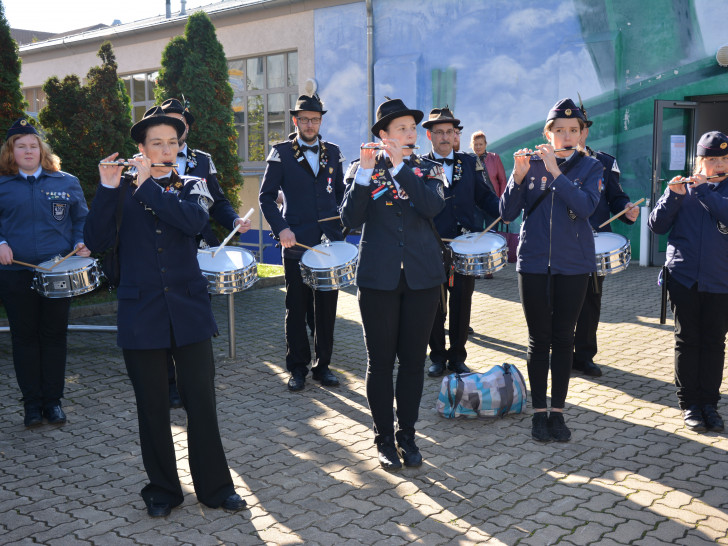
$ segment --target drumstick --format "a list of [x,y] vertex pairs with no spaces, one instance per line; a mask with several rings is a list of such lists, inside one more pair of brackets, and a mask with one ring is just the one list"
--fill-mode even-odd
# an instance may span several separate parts
[[[114,161],[112,162],[100,162],[98,166],[130,166],[134,164],[127,161],[122,162],[120,161]],[[178,165],[175,163],[166,162],[164,163],[152,163],[150,167],[175,167]]]
[[13,263],[24,266],[42,270],[46,271],[50,271],[50,269],[36,265],[12,259],[12,263]]
[[[375,144],[373,145],[363,145],[362,144],[361,149],[384,149],[383,145],[381,144]],[[415,145],[404,145],[400,147],[402,148],[400,149],[419,149],[419,146]]]
[[462,240],[446,238],[442,238],[440,239],[444,242],[452,243],[450,242],[455,242],[459,244],[462,243],[468,243],[468,244],[472,242],[471,240],[464,239]]
[[75,249],[60,260],[56,262],[52,265],[50,269],[52,269],[70,257],[76,254],[80,249],[80,247],[75,248]]
[[330,254],[306,245],[301,243],[296,242],[295,245],[302,247],[327,256],[330,256]]
[[[215,251],[212,252],[213,259],[216,255],[229,241],[238,231],[238,227],[237,223],[234,228]],[[254,213],[254,209],[251,208],[242,219],[247,220]]]
[[615,215],[610,219],[598,226],[598,228],[601,228],[605,226],[618,218],[630,210],[631,210],[644,201],[645,201],[645,198],[641,198],[641,199],[634,203],[633,203],[631,207],[625,209],[619,213]]
[[325,218],[323,219],[319,219],[318,222],[323,222],[333,220],[340,219],[340,216],[334,216],[332,217]]
[[472,241],[473,242],[477,242],[483,235],[484,234],[494,227],[497,223],[501,221],[502,217],[499,216],[494,222],[493,222]]

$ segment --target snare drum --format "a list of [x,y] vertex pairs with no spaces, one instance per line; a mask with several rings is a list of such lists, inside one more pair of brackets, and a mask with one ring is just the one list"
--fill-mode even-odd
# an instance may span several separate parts
[[[354,245],[345,241],[334,241],[317,245],[313,247],[317,252],[309,249],[303,254],[300,264],[303,282],[314,290],[327,291],[336,290],[350,286],[354,282],[359,249]],[[321,254],[322,251],[328,255]]]
[[81,295],[92,291],[99,286],[101,273],[96,260],[88,257],[71,256],[54,267],[58,260],[49,260],[38,265],[51,271],[36,270],[32,286],[40,295],[50,298],[63,298]]
[[508,250],[505,238],[497,233],[489,232],[485,233],[468,233],[457,237],[450,244],[454,254],[454,265],[455,271],[463,275],[479,278],[500,270],[507,265]]
[[631,258],[631,250],[630,241],[620,234],[609,232],[594,233],[597,274],[602,276],[617,273],[626,269],[630,262]]
[[212,294],[229,294],[238,292],[249,288],[258,280],[255,256],[249,251],[243,248],[226,246],[213,258],[212,254],[218,247],[198,251],[197,259],[202,273],[209,281],[208,292]]

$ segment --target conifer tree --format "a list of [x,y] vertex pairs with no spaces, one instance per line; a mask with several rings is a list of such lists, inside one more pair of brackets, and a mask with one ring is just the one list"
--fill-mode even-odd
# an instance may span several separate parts
[[79,177],[88,201],[92,198],[98,183],[98,160],[119,151],[120,157],[127,158],[135,154],[136,148],[129,134],[131,123],[130,99],[123,84],[117,74],[117,66],[111,43],[106,42],[101,45],[98,54],[103,63],[99,66],[92,67],[87,74],[87,83],[83,87],[77,75],[68,75],[61,81],[55,76],[48,79],[43,87],[47,97],[47,105],[40,113],[39,118],[47,133],[48,141],[55,153],[61,157],[63,169]]
[[243,185],[238,165],[237,132],[234,127],[232,104],[233,92],[228,80],[227,63],[223,48],[217,38],[214,26],[205,12],[199,11],[189,17],[183,36],[177,36],[170,41],[163,52],[160,72],[155,93],[158,104],[171,97],[188,100],[190,112],[196,117],[188,139],[188,146],[198,148],[211,154],[218,173],[216,177],[235,210],[239,207],[238,189]]
[[18,53],[18,45],[11,37],[9,25],[5,17],[3,4],[0,0],[0,139],[4,139],[5,134],[14,121],[21,117],[25,116],[26,103],[23,96],[20,83],[21,63]]

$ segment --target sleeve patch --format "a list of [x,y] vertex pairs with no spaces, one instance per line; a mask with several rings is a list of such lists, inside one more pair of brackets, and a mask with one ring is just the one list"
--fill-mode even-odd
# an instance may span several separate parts
[[620,174],[620,170],[617,164],[616,158],[612,166],[612,172],[617,172],[615,173]]
[[217,174],[216,168],[213,161],[211,157],[209,157],[209,170],[210,174]]
[[339,163],[343,163],[347,160],[341,151],[339,151],[340,158],[339,159]]
[[270,151],[269,155],[266,161],[271,162],[281,162],[281,159],[278,151],[274,146]]

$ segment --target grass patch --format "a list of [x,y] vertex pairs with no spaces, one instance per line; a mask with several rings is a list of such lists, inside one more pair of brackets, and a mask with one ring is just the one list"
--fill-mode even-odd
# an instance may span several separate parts
[[264,264],[258,263],[257,268],[258,276],[261,278],[279,276],[284,274],[284,269],[282,265],[268,264]]

